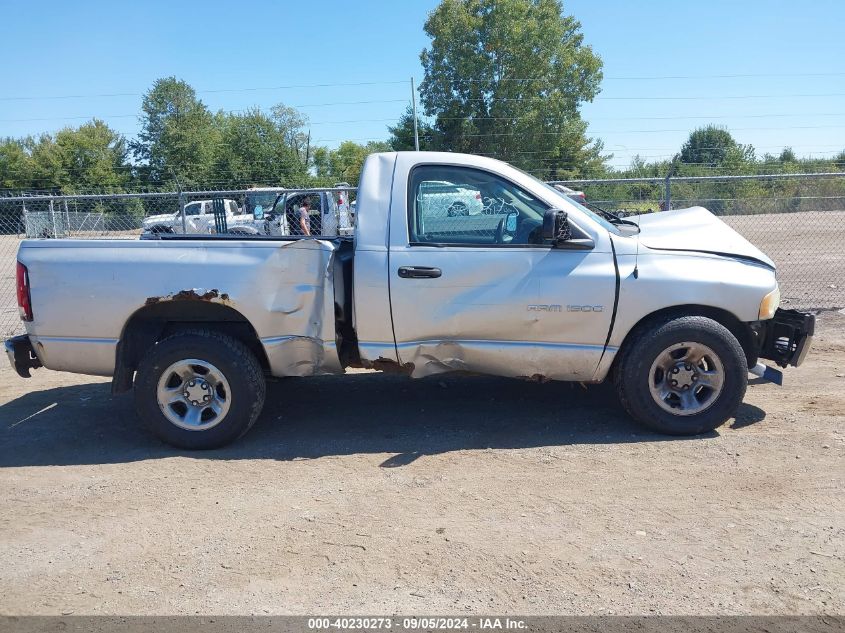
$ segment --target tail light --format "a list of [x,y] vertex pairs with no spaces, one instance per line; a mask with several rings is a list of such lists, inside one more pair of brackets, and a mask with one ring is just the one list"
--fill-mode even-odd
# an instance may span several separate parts
[[17,298],[21,319],[24,321],[33,321],[28,269],[21,262],[17,262],[16,278]]

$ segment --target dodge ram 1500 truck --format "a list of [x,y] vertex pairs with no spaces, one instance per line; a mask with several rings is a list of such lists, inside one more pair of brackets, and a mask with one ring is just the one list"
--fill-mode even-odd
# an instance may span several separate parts
[[[528,379],[597,383],[611,376],[626,411],[649,428],[668,434],[697,434],[714,429],[734,415],[745,394],[749,371],[778,382],[781,373],[759,361],[766,358],[783,367],[801,364],[813,334],[814,316],[780,308],[774,262],[703,207],[624,219],[585,208],[552,187],[511,166],[489,158],[448,153],[400,152],[372,154],[365,162],[358,190],[358,209],[354,236],[334,239],[156,234],[137,240],[24,240],[18,254],[17,295],[27,334],[5,342],[10,361],[22,377],[35,367],[112,377],[113,392],[132,390],[140,419],[163,440],[177,446],[198,449],[222,446],[247,432],[263,408],[266,377],[342,374],[347,366],[404,372],[415,379],[454,370]],[[444,188],[476,192],[485,203],[475,213],[448,213],[440,199]]]

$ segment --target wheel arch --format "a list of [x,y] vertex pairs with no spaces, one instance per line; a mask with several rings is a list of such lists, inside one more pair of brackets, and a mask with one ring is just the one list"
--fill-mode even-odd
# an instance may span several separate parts
[[145,229],[149,232],[154,234],[165,233],[171,234],[174,233],[173,227],[167,225],[161,224],[157,224]]
[[256,228],[252,227],[239,225],[236,225],[228,229],[227,233],[235,235],[259,235],[260,233]]
[[757,363],[758,349],[755,333],[750,324],[742,321],[728,310],[711,306],[694,304],[687,304],[666,307],[656,310],[644,316],[630,328],[619,347],[610,368],[611,373],[615,368],[622,352],[638,333],[658,322],[689,316],[699,316],[711,319],[722,325],[732,333],[739,343],[745,353],[748,366],[752,367]]
[[128,391],[132,387],[135,370],[146,351],[160,341],[173,333],[199,326],[226,334],[244,343],[254,353],[265,372],[270,367],[267,355],[255,329],[243,314],[231,306],[211,301],[179,301],[169,300],[143,306],[134,312],[125,324],[117,345],[112,387],[112,393]]

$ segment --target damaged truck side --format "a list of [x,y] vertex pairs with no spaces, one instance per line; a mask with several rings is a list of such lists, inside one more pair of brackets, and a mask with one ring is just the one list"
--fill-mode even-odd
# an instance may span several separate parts
[[612,378],[626,411],[649,428],[668,434],[696,434],[712,430],[734,415],[744,396],[749,372],[779,382],[781,372],[760,362],[764,358],[782,367],[799,365],[808,351],[814,327],[814,316],[780,308],[775,266],[769,258],[705,209],[694,208],[625,219],[581,206],[553,188],[504,163],[488,158],[448,153],[402,152],[370,155],[361,175],[354,237],[330,239],[272,237],[157,235],[138,240],[24,240],[18,255],[18,301],[27,334],[6,341],[8,356],[20,376],[37,367],[111,377],[114,392],[133,390],[139,417],[160,439],[181,447],[199,449],[223,446],[246,433],[262,410],[266,377],[342,374],[347,366],[404,372],[415,379],[454,370],[528,379],[596,383]]

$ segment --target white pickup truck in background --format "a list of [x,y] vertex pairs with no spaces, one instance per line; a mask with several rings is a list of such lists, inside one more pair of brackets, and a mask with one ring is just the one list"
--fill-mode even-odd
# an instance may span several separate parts
[[[213,209],[213,200],[198,200],[184,204],[184,231],[183,227],[182,211],[153,215],[145,217],[142,222],[142,231],[146,233],[160,234],[165,233],[206,234],[214,233],[215,223],[215,217]],[[224,199],[222,201],[228,225],[235,226],[250,226],[254,223],[252,215],[242,214],[236,200]]]
[[[115,393],[132,389],[140,419],[163,440],[187,448],[213,448],[233,441],[249,429],[263,408],[266,376],[308,376],[343,373],[346,366],[403,372],[416,379],[454,370],[528,379],[599,383],[611,376],[626,411],[645,425],[664,434],[695,434],[712,430],[734,415],[745,394],[749,371],[778,382],[780,372],[759,362],[765,358],[783,367],[802,363],[814,331],[814,315],[780,309],[774,262],[703,207],[624,219],[587,209],[557,190],[504,163],[488,158],[448,153],[402,152],[370,155],[364,166],[357,195],[355,236],[323,239],[266,236],[150,234],[139,240],[24,240],[18,254],[18,303],[28,333],[5,342],[10,361],[22,377],[35,368],[110,376]],[[451,214],[443,194],[480,195],[481,209]]]
[[279,193],[271,205],[259,213],[257,208],[254,212],[255,218],[255,233],[270,236],[304,236],[299,220],[299,211],[304,201],[308,200],[310,206],[308,227],[310,235],[330,236],[351,235],[353,225],[351,212],[346,201],[347,197],[345,192],[329,191],[319,191],[315,192],[291,190]]
[[[300,223],[291,221],[296,217],[301,204],[307,199],[311,206],[309,214],[310,234],[324,236],[351,235],[353,223],[346,193],[342,191],[323,191],[315,192],[269,188],[253,188],[246,193],[243,210],[234,199],[219,199],[225,218],[225,233],[239,235],[301,236]],[[215,200],[196,200],[184,204],[184,219],[181,211],[146,216],[142,222],[142,232],[148,234],[186,234],[197,235],[218,233],[214,209]]]

